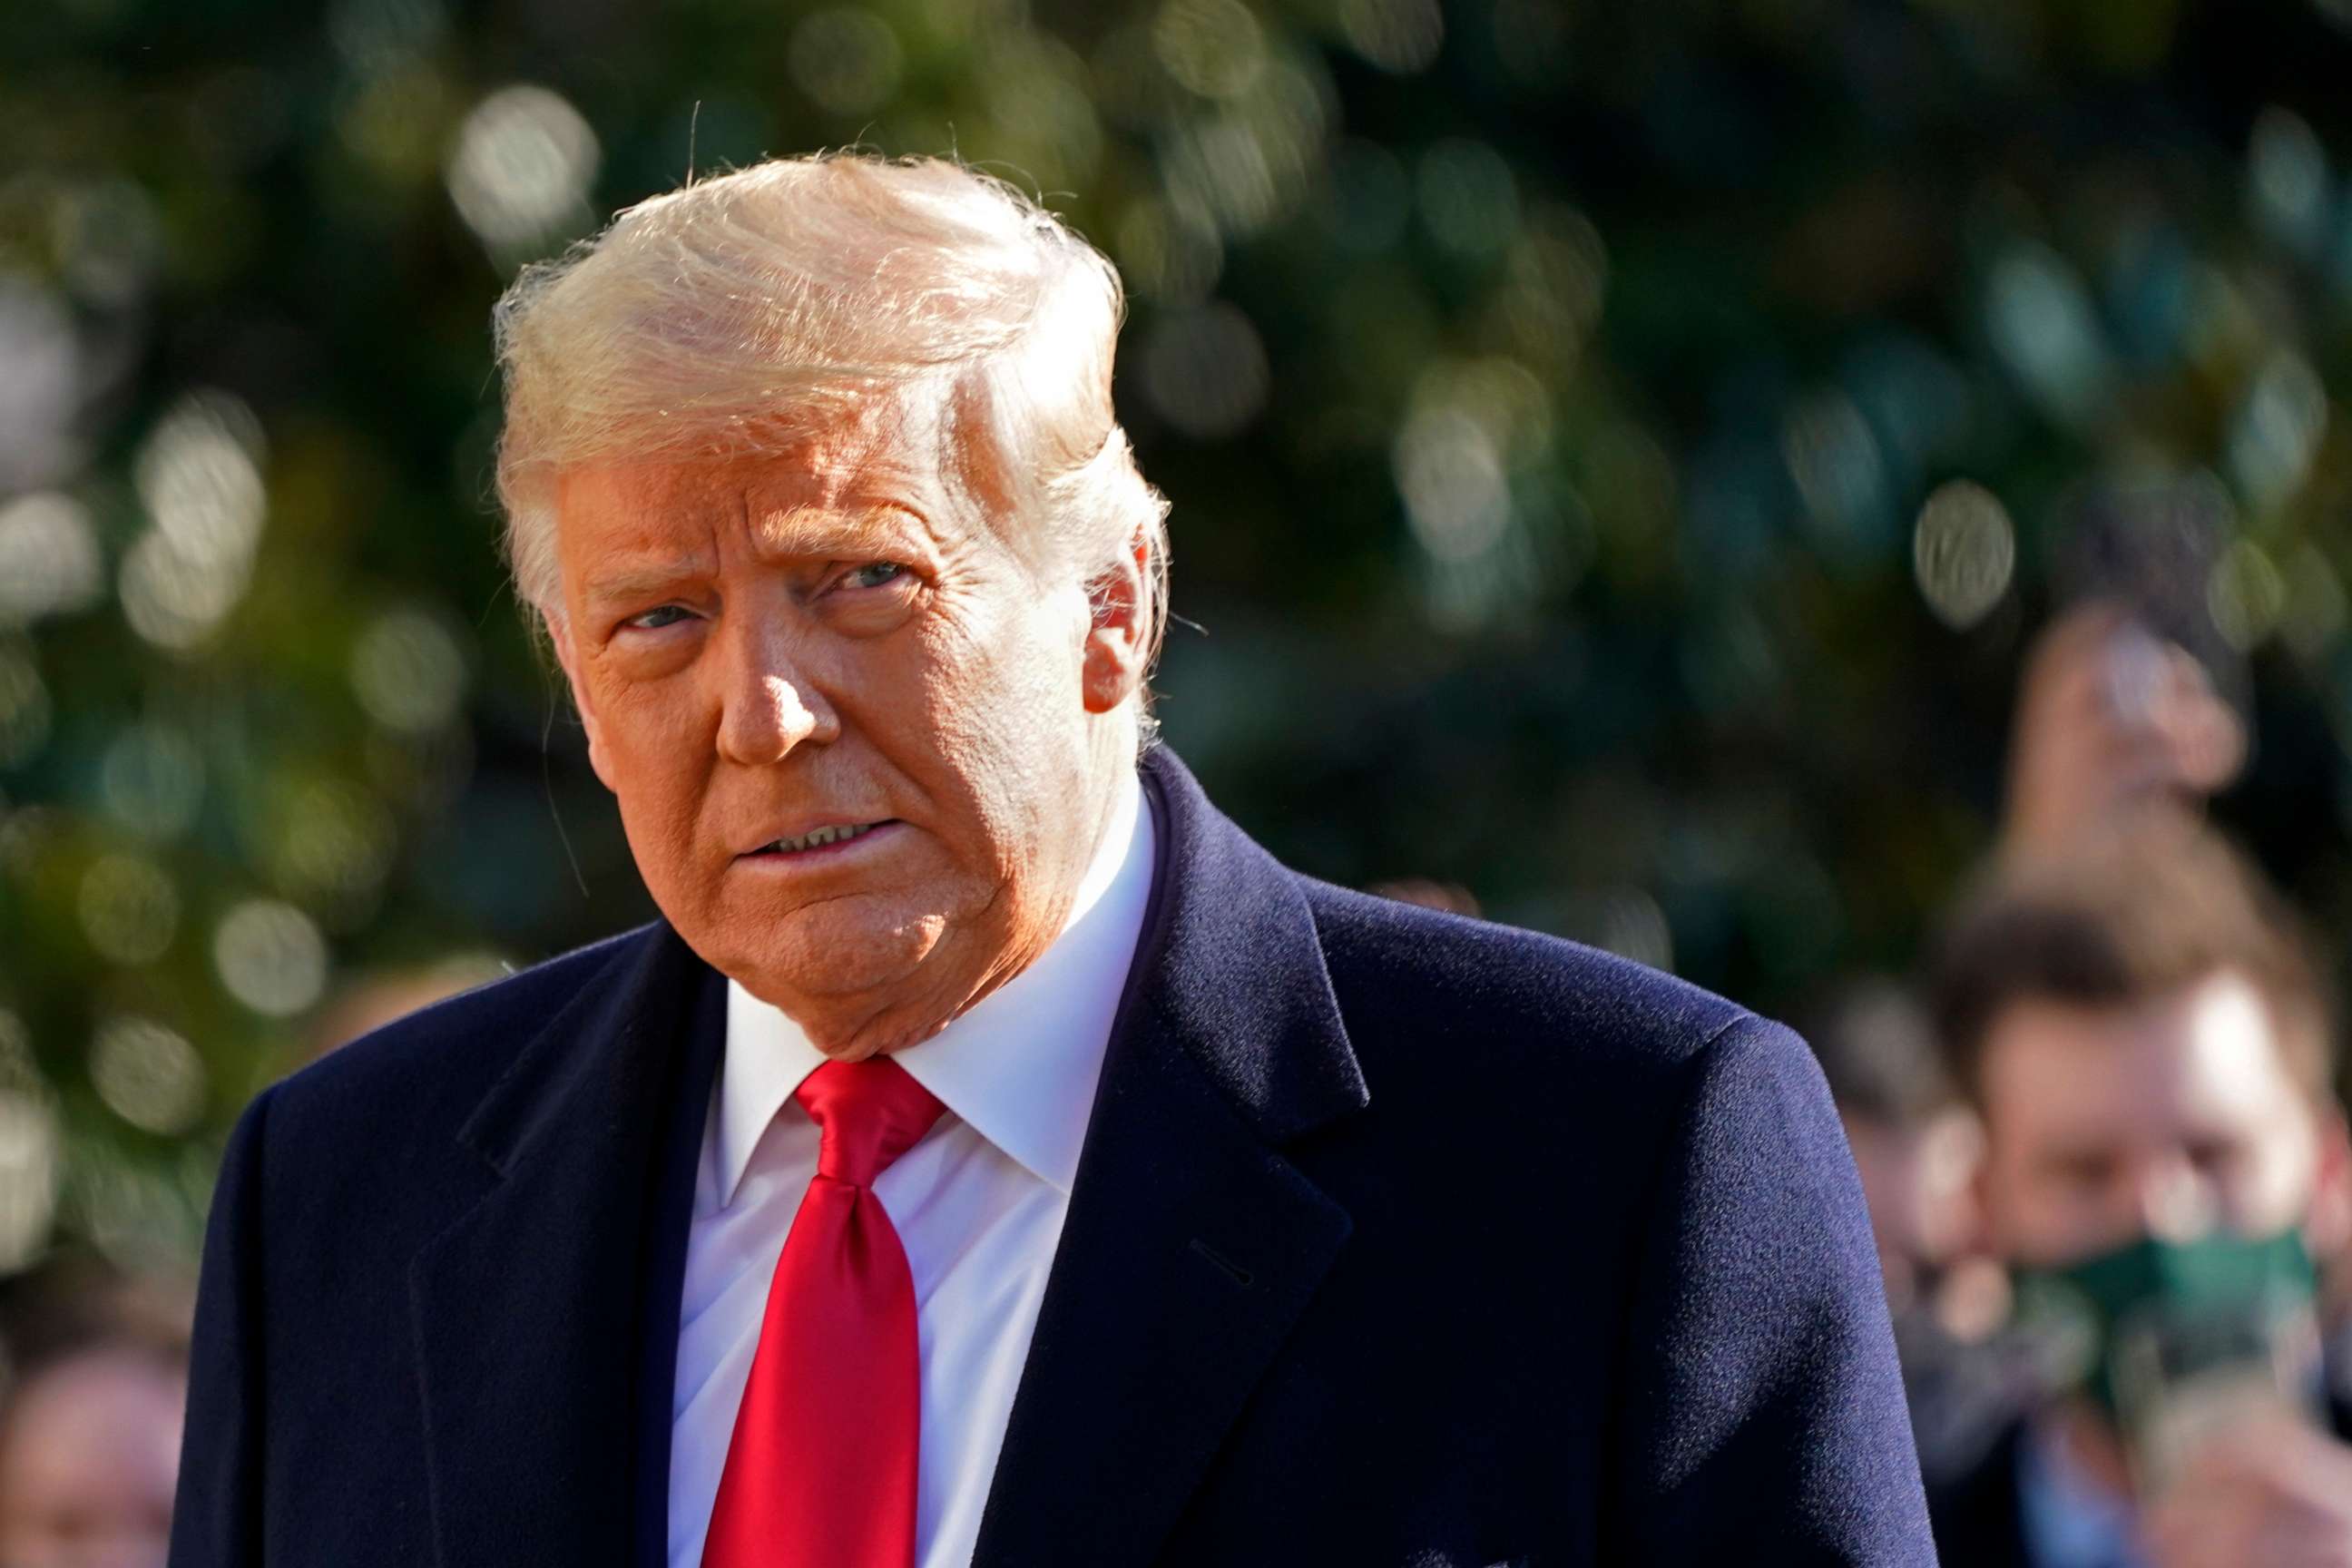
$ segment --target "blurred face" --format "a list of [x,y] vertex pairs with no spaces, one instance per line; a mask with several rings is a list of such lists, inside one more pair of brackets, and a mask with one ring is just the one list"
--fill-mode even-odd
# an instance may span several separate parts
[[1921,1273],[1947,1263],[1964,1249],[1969,1230],[1970,1190],[1980,1154],[1981,1135],[1973,1114],[1957,1107],[1935,1114],[1915,1127],[1850,1114],[1843,1122],[1861,1180],[1891,1299],[1906,1302]]
[[1118,773],[1132,766],[1137,736],[1129,700],[1141,682],[1140,565],[1091,598],[1076,569],[1038,563],[983,455],[943,449],[938,404],[914,395],[870,399],[856,415],[779,457],[590,468],[567,476],[556,495],[563,614],[554,632],[601,777],[615,794],[635,861],[662,911],[703,958],[797,1019],[827,1054],[850,1058],[914,1044],[1024,966],[1057,934],[1108,816]]
[[1983,1184],[1985,1218],[1995,1250],[2029,1268],[2059,1266],[2095,1255],[2144,1236],[2187,1240],[2218,1226],[2257,1237],[2311,1221],[2324,1192],[2341,1187],[2344,1181],[2341,1122],[2317,1112],[2285,1065],[2269,1007],[2250,982],[2225,971],[2182,990],[2121,1008],[2088,1008],[2037,1000],[2017,1003],[1997,1016],[1980,1066],[1987,1141]]
[[19,1392],[0,1443],[0,1562],[11,1568],[161,1568],[165,1560],[180,1446],[184,1383],[144,1357],[110,1351],[73,1358],[37,1376]]

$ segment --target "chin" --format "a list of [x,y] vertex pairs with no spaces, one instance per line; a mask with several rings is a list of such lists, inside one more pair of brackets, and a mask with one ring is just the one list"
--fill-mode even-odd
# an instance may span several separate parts
[[824,998],[847,998],[901,989],[938,948],[950,925],[947,916],[894,907],[894,901],[871,895],[830,900],[784,916],[734,922],[718,949],[726,958],[717,965],[762,999],[781,1006]]

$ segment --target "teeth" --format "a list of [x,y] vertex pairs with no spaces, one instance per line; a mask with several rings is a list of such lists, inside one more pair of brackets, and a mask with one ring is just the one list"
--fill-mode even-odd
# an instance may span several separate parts
[[826,826],[795,838],[784,838],[775,841],[767,847],[772,851],[793,852],[822,847],[853,838],[870,831],[874,824]]

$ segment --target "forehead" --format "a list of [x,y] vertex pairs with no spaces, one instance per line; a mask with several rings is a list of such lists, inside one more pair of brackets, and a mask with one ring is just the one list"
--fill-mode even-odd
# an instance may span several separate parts
[[1984,1109],[1990,1135],[2004,1142],[2034,1142],[2049,1140],[2146,1142],[2292,1126],[2302,1104],[2272,1012],[2254,985],[2235,973],[2222,972],[2160,996],[2107,1008],[2028,998],[2004,1008],[1987,1035],[1981,1066]]
[[567,577],[617,559],[669,556],[708,550],[716,533],[730,529],[776,552],[828,552],[900,534],[910,522],[944,550],[991,538],[1025,557],[1027,543],[992,440],[968,417],[966,400],[951,386],[913,384],[861,394],[745,454],[685,458],[621,456],[578,465],[556,474],[552,487],[558,552]]
[[905,389],[855,400],[828,416],[761,441],[758,450],[729,455],[639,456],[625,452],[570,468],[556,477],[555,497],[560,516],[600,524],[612,520],[606,514],[724,512],[762,500],[791,508],[845,509],[859,496],[894,491],[919,499],[942,486],[943,450],[935,401]]

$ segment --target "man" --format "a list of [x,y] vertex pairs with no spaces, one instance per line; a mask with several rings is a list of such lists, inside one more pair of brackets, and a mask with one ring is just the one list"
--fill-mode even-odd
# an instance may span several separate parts
[[1843,982],[1808,1014],[1806,1037],[1814,1047],[1855,1159],[1878,1249],[1923,1471],[1931,1488],[1947,1465],[1976,1461],[1990,1432],[2007,1424],[2016,1411],[2015,1372],[2000,1355],[1996,1331],[2008,1310],[2005,1273],[1978,1250],[1974,1184],[1983,1140],[1976,1115],[1949,1079],[1925,1008],[1905,985],[1871,974]]
[[1109,400],[1119,289],[1108,262],[1016,194],[948,163],[838,157],[767,163],[642,205],[572,258],[524,277],[499,311],[509,405],[499,469],[520,588],[543,618],[661,921],[394,1024],[260,1097],[231,1142],[209,1236],[174,1563],[804,1565],[808,1568],[1292,1563],[1927,1563],[1931,1550],[1864,1213],[1821,1079],[1794,1036],[1670,979],[1570,945],[1323,887],[1283,869],[1213,809],[1175,758],[1148,746],[1144,681],[1164,614],[1163,504],[1138,474]]
[[2247,1564],[2352,1564],[2352,1447],[2330,1434],[2326,1369],[2315,1363],[2313,1257],[2339,1245],[2352,1216],[2352,1155],[2332,1088],[2331,1028],[2321,984],[2268,892],[2228,846],[2178,814],[2155,813],[2086,837],[2074,851],[2008,860],[1961,910],[1941,945],[1932,985],[1939,1033],[1987,1130],[1979,1193],[1989,1245],[2016,1271],[2020,1328],[2060,1352],[2048,1399],[1932,1496],[1939,1546],[1947,1562],[2042,1568],[2241,1568]]
[[0,1404],[0,1562],[11,1568],[161,1568],[165,1561],[186,1391],[185,1324],[160,1303],[145,1303],[135,1290],[79,1280],[71,1268],[51,1268],[14,1285],[16,1293],[33,1297],[33,1310],[13,1301],[7,1343],[8,1385]]
[[1924,1010],[1903,986],[1884,977],[1867,976],[1843,983],[1806,1023],[1806,1032],[1822,1068],[1858,1170],[1872,1222],[1889,1304],[1898,1322],[1914,1311],[1940,1319],[1948,1305],[1940,1298],[1956,1268],[1965,1268],[1972,1236],[1970,1186],[1982,1141],[1976,1117],[1949,1081]]

